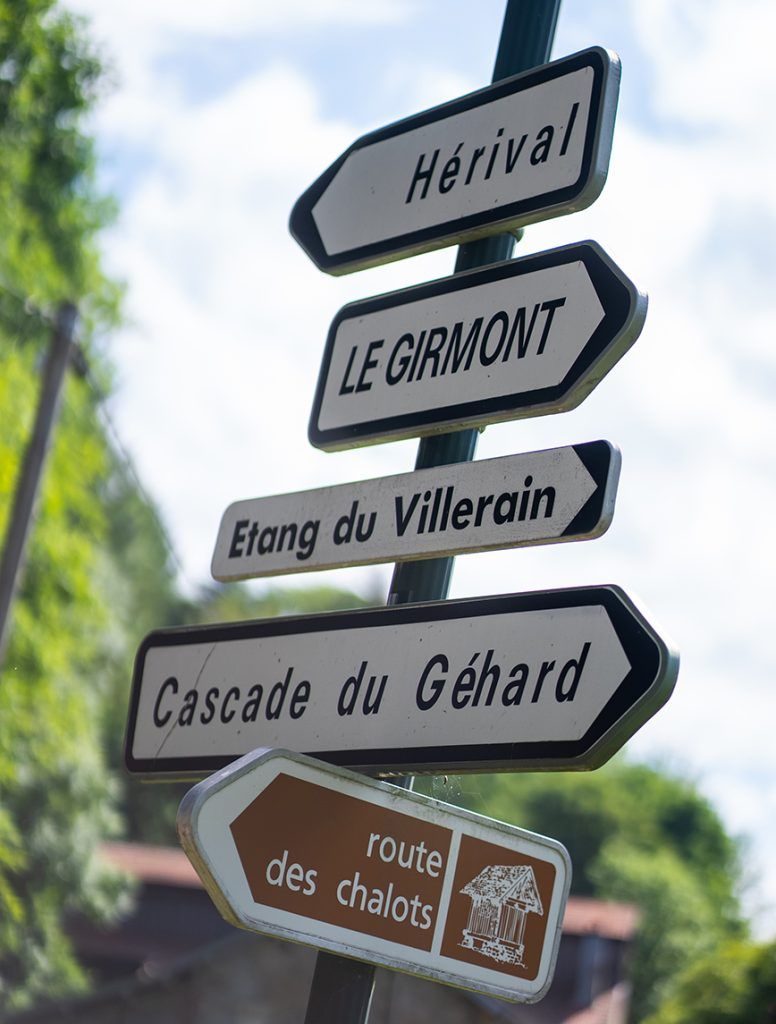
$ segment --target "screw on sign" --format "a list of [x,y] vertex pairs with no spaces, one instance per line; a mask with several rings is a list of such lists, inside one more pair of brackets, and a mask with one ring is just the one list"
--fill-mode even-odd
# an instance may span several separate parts
[[557,842],[289,752],[260,749],[196,786],[183,800],[177,817],[181,842],[223,917],[238,926],[513,1001],[532,1002],[542,997],[551,982],[571,872],[567,851]]

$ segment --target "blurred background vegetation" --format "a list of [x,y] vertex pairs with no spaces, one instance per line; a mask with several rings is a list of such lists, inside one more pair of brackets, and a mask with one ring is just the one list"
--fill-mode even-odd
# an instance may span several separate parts
[[[23,451],[30,432],[53,309],[64,299],[79,304],[81,358],[69,374],[45,476],[0,684],[0,1013],[88,987],[89,981],[73,956],[61,926],[64,913],[75,908],[107,921],[125,912],[133,896],[125,880],[110,872],[97,855],[99,843],[110,836],[161,844],[174,843],[174,817],[182,786],[146,786],[125,777],[121,765],[129,679],[136,646],[148,630],[172,624],[237,620],[379,602],[332,588],[266,589],[259,597],[242,585],[207,587],[194,597],[182,594],[160,517],[110,430],[104,403],[111,393],[110,334],[120,317],[121,287],[103,273],[98,238],[114,211],[96,189],[94,148],[83,124],[102,87],[101,69],[84,25],[56,8],[53,0],[0,0],[0,537],[4,532]],[[752,943],[742,909],[742,850],[693,782],[680,773],[619,760],[592,774],[489,776],[420,781],[417,788],[559,839],[569,847],[574,867],[573,893],[637,902],[643,917],[631,970],[634,987],[633,1019],[666,1024],[776,1021],[776,948]]]

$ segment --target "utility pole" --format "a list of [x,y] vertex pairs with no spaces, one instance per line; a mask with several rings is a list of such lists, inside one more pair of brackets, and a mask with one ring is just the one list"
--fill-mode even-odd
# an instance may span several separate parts
[[67,367],[72,357],[74,332],[77,318],[77,307],[67,301],[58,307],[44,367],[40,393],[33,430],[26,449],[17,485],[0,561],[0,671],[2,670],[9,631],[13,600],[18,588],[25,557],[25,552],[44,466],[60,404],[62,387]]

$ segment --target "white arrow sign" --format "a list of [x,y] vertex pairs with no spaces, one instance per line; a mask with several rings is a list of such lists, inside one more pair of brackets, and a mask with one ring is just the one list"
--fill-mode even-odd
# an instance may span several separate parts
[[347,305],[336,315],[328,335],[308,433],[312,445],[331,450],[562,411],[576,407],[637,339],[645,319],[646,300],[596,243],[588,241],[479,269]]
[[157,631],[143,641],[136,660],[126,745],[128,770],[148,774],[194,775],[213,770],[259,746],[286,747],[341,764],[384,773],[598,767],[667,700],[675,681],[678,659],[618,587],[592,587],[467,600],[407,605],[313,616]]
[[498,83],[359,138],[299,199],[291,214],[290,231],[320,268],[335,275],[585,208],[599,195],[606,177],[619,85],[619,60],[602,48],[593,48]]
[[552,978],[571,872],[567,851],[558,842],[285,751],[263,750],[251,754],[196,787],[184,798],[178,816],[178,831],[185,850],[222,915],[233,925],[514,1001],[533,1002],[542,997]]
[[606,441],[597,442],[470,463],[456,464],[362,482],[233,503],[223,514],[212,562],[212,574],[216,580],[226,581],[352,565],[405,560],[596,537],[608,529],[613,513],[620,462],[619,452]]

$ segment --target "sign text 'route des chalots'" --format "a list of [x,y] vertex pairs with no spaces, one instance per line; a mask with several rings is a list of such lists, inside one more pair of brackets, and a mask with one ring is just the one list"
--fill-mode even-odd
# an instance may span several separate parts
[[578,445],[475,462],[448,465],[356,483],[236,502],[227,508],[221,521],[212,562],[212,574],[216,580],[226,581],[354,565],[406,560],[598,537],[608,528],[613,515],[620,464],[620,452],[604,440]]
[[261,746],[292,748],[334,763],[386,776],[411,772],[523,770],[596,767],[605,762],[670,697],[679,659],[627,596],[613,585],[418,604],[155,631],[142,642],[136,659],[126,741],[126,765],[132,773],[178,777],[204,775]]
[[329,331],[309,425],[310,443],[328,451],[569,410],[579,404],[633,344],[642,329],[648,301],[596,243],[587,241],[461,273],[406,289],[347,304],[336,316]]
[[177,820],[182,844],[221,913],[231,923],[256,932],[289,939],[379,965],[513,1001],[532,1002],[542,997],[552,979],[571,872],[567,851],[555,841],[284,751],[261,749],[198,785],[183,799]]
[[337,275],[447,245],[517,228],[521,225],[586,208],[599,196],[607,174],[619,85],[619,59],[607,51],[596,47],[504,80],[361,137],[299,198],[291,214],[290,231],[320,269]]

